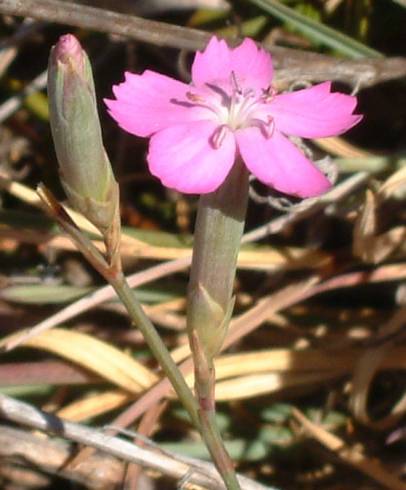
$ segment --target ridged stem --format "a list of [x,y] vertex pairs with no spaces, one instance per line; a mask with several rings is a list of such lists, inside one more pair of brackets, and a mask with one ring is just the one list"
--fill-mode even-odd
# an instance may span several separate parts
[[187,327],[195,368],[195,389],[199,404],[199,413],[202,435],[210,452],[214,462],[228,490],[239,490],[240,486],[237,479],[232,462],[228,454],[215,420],[215,373],[213,359],[220,349],[226,334],[233,307],[232,294],[239,248],[244,227],[248,196],[248,174],[246,168],[238,161],[224,182],[216,192],[200,196],[195,232],[192,264],[188,295]]

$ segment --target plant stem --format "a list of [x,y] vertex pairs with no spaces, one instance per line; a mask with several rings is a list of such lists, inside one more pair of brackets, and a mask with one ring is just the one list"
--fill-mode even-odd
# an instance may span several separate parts
[[90,240],[80,232],[64,209],[49,190],[40,184],[38,193],[45,206],[46,210],[68,234],[85,257],[114,289],[126,308],[133,323],[139,328],[152,352],[170,381],[181,402],[188,412],[195,427],[200,430],[200,422],[197,410],[197,405],[191,389],[188,387],[184,378],[151,321],[145,314],[140,304],[122,272],[121,262],[119,254],[119,235],[120,231],[119,214],[116,212],[116,221],[105,236],[105,240],[109,264],[104,258]]
[[218,470],[228,490],[236,490],[240,488],[231,460],[226,450],[215,420],[215,373],[213,361],[215,355],[219,352],[226,334],[233,307],[232,293],[235,276],[237,259],[244,225],[248,196],[248,174],[242,163],[237,161],[227,178],[217,191],[204,195],[200,198],[195,230],[192,264],[188,295],[187,326],[195,370],[195,388],[199,403],[199,413],[202,435]]
[[203,350],[201,349],[199,355],[199,347],[194,346],[192,349],[195,363],[195,386],[199,404],[199,415],[201,426],[201,433],[214,462],[228,490],[240,490],[240,486],[234,468],[233,463],[226,449],[216,422],[215,397],[215,370],[213,362],[200,357]]
[[212,457],[215,453],[215,464],[228,490],[240,490],[240,485],[237,478],[232,461],[225,447],[216,423],[214,405],[213,409],[200,411],[200,419],[202,426],[202,432],[204,433],[207,446],[211,448]]
[[200,421],[198,415],[196,402],[191,390],[187,385],[183,377],[154,326],[144,312],[135,296],[133,291],[128,284],[123,274],[120,272],[111,277],[106,277],[115,290],[118,296],[126,308],[134,324],[139,328],[152,352],[170,381],[182,404],[188,412],[193,423],[200,430]]
[[[213,239],[207,240],[208,248],[204,241],[204,234],[197,233],[197,247],[202,244],[199,254],[194,248],[188,306],[188,328],[195,368],[195,384],[199,402],[199,411],[193,394],[154,326],[146,315],[121,271],[118,242],[114,236],[119,234],[119,226],[112,227],[113,233],[105,236],[105,240],[109,262],[105,260],[87,237],[81,234],[69,217],[50,192],[43,188],[38,191],[49,212],[69,235],[92,265],[101,273],[114,289],[127,310],[132,320],[140,330],[152,352],[167,376],[195,426],[200,431],[215,464],[228,490],[241,490],[232,463],[226,450],[215,420],[215,374],[213,362],[214,353],[220,349],[232,310],[231,292],[235,273],[238,250],[243,228],[248,189],[248,181],[246,171],[241,167],[236,165],[237,170],[232,171],[222,188],[208,197],[202,198],[197,225],[208,218],[204,231],[210,230],[210,222],[217,225],[211,231],[217,231],[220,235],[208,233]],[[221,206],[228,201],[224,197],[229,196],[234,184],[243,183],[242,202],[246,204],[241,207],[241,198],[235,215],[235,207]],[[223,331],[220,338],[206,348],[203,344],[199,334],[207,326]],[[208,253],[215,251],[213,265],[222,263],[223,269],[217,269],[227,277],[213,275],[208,267],[200,268],[207,263]],[[200,285],[206,286],[210,293],[202,298],[199,289]],[[220,282],[224,279],[223,287],[214,287],[221,277]],[[210,320],[211,314],[213,322],[206,325],[204,320]],[[194,287],[193,277],[197,282]],[[210,310],[214,303],[214,311]],[[211,292],[216,300],[211,298]],[[234,201],[237,196],[234,192]]]

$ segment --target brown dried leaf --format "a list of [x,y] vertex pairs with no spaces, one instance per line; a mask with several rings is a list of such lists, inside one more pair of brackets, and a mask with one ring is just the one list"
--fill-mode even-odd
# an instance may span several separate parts
[[393,490],[406,490],[406,485],[388,470],[387,470],[375,459],[370,458],[357,448],[348,446],[343,440],[306,418],[299,410],[293,408],[293,416],[301,423],[308,433],[331,451],[335,453],[338,458],[344,462],[354,467],[358,470],[366,474],[381,484],[386,488]]
[[381,199],[395,198],[400,199],[404,199],[406,196],[406,166],[404,166],[389,177],[383,184],[380,188],[378,192]]
[[353,243],[353,254],[365,262],[376,264],[385,260],[404,243],[406,235],[406,227],[400,226],[394,228],[384,233],[378,235],[377,213],[380,201],[379,196],[368,190],[366,194],[366,200],[354,226]]

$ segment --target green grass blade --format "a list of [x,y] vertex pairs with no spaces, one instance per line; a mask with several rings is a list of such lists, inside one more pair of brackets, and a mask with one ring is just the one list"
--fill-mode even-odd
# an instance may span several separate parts
[[281,4],[275,0],[250,0],[250,2],[255,4],[279,19],[291,23],[299,31],[310,38],[312,38],[344,55],[352,58],[369,57],[382,57],[383,55],[379,52],[350,37],[308,17],[296,11],[291,8]]

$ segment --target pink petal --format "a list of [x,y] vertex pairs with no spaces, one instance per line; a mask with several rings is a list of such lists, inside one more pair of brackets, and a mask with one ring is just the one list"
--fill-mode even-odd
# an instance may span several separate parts
[[217,127],[215,123],[210,121],[198,121],[185,124],[172,126],[157,133],[151,139],[147,159],[151,173],[159,178],[164,185],[182,192],[199,194],[212,192],[218,188],[227,176],[234,162],[236,148],[234,136],[230,130],[226,132],[219,148],[215,149],[211,143],[211,139]]
[[304,156],[302,152],[277,130],[267,139],[257,127],[250,127],[237,132],[236,136],[238,148],[245,163],[251,172],[262,182],[284,193],[304,198],[318,195],[328,190],[331,186],[330,182],[318,168]]
[[257,47],[256,43],[247,37],[236,49],[231,49],[224,40],[219,40],[212,36],[206,48],[203,52],[197,52],[192,67],[192,77],[193,83],[197,86],[222,80],[230,81],[231,73],[234,72],[238,83],[243,87],[258,88],[266,88],[271,82],[273,71],[271,57],[267,52]]
[[352,114],[357,104],[356,97],[338,93],[331,93],[331,82],[325,82],[309,88],[276,96],[269,104],[269,112],[275,120],[276,127],[285,134],[311,138],[322,138],[342,134],[360,121],[362,116]]
[[187,105],[175,103],[178,101],[187,102],[186,93],[191,89],[188,85],[161,74],[151,71],[146,71],[140,75],[126,72],[124,82],[113,87],[113,92],[117,100],[104,100],[111,115],[123,129],[138,136],[145,137],[174,124],[183,123],[196,118],[201,109],[197,107],[192,108]]
[[219,40],[214,36],[213,36],[203,52],[197,52],[194,59],[191,70],[192,80],[197,87],[217,80],[222,80],[229,79],[231,72],[231,50],[224,40]]
[[272,60],[270,54],[258,47],[256,43],[251,38],[246,38],[239,46],[231,51],[231,68],[235,73],[238,81],[242,86],[254,88],[267,88],[271,82],[273,74]]

